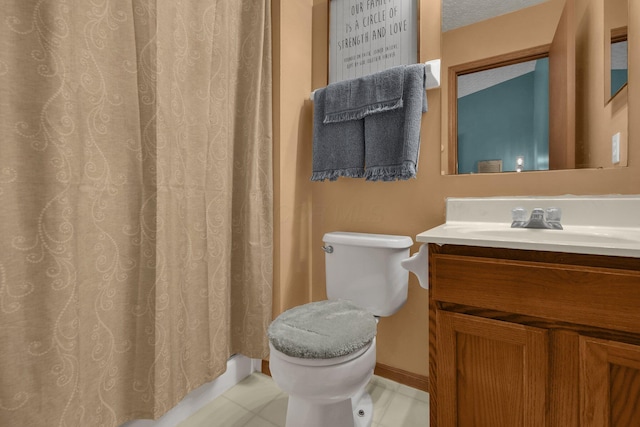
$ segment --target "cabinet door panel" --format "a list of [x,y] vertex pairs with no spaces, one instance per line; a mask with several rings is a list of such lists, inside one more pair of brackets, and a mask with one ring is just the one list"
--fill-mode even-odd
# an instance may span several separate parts
[[545,425],[546,393],[548,370],[548,333],[542,329],[472,316],[437,310],[437,336],[439,352],[437,369],[438,405],[438,427],[539,427]]
[[585,427],[634,427],[638,425],[640,418],[640,347],[622,343],[597,339],[583,336],[580,340],[580,356],[581,364],[580,371],[581,425]]

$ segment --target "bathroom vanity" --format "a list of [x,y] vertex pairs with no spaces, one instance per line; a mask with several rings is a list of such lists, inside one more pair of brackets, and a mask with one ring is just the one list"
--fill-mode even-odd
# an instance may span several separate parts
[[[447,201],[447,224],[417,235],[417,240],[428,245],[429,290],[430,404],[432,427],[475,426],[507,427],[522,426],[586,427],[637,426],[640,419],[640,242],[632,213],[629,205],[610,207],[624,217],[606,218],[610,228],[597,222],[605,219],[584,218],[590,207],[574,205],[573,199],[564,207],[565,230],[513,230],[503,212],[505,206],[521,204],[518,199],[491,199],[498,207],[456,205],[461,199]],[[536,199],[524,201],[525,206],[563,205],[561,200]],[[583,202],[599,205],[602,201],[581,198]]]

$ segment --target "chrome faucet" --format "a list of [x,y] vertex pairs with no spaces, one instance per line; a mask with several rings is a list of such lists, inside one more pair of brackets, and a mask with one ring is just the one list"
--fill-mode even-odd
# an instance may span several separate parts
[[531,213],[531,215],[527,220],[527,211],[523,208],[514,208],[512,211],[512,221],[511,228],[549,229],[555,229],[562,230],[563,228],[560,222],[561,218],[561,209],[556,207],[551,207],[546,209],[538,208],[534,208]]

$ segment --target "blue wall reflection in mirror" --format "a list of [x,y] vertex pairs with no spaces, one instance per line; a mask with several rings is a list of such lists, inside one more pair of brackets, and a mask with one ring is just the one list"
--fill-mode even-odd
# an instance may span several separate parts
[[524,158],[523,170],[549,170],[549,73],[548,58],[535,60],[458,76],[458,174],[478,173],[478,162],[488,160],[502,160],[502,171],[516,171],[518,157]]

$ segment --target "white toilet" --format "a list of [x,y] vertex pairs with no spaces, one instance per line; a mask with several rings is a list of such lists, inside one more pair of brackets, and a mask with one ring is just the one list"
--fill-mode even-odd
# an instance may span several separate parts
[[306,304],[284,312],[273,321],[268,330],[270,345],[270,370],[275,383],[289,395],[286,423],[286,427],[370,427],[372,420],[373,404],[365,388],[373,374],[376,358],[376,316],[390,316],[399,310],[407,300],[408,272],[400,263],[409,257],[409,249],[413,242],[409,236],[401,236],[343,232],[332,232],[324,235],[326,267],[326,285],[328,300]]

